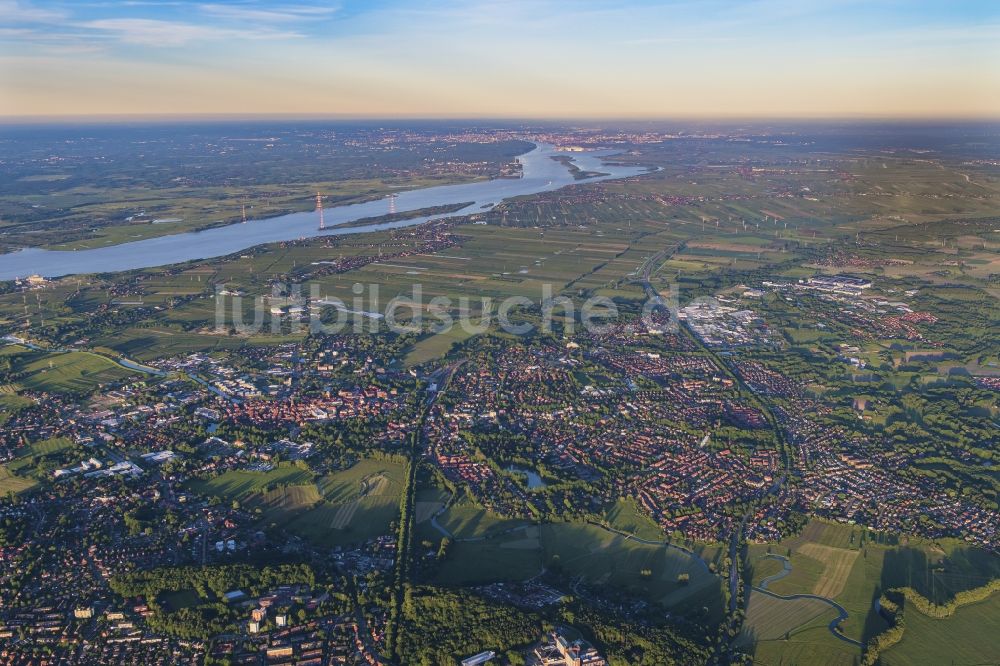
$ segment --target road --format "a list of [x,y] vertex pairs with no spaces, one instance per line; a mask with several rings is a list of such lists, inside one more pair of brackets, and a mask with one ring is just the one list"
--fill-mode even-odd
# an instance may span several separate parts
[[[679,326],[703,353],[713,360],[717,366],[729,375],[741,391],[749,395],[768,421],[778,441],[782,455],[785,471],[779,480],[773,484],[761,498],[762,501],[771,496],[779,494],[787,481],[791,461],[782,431],[769,405],[747,386],[740,376],[730,368],[725,359],[708,346],[687,326],[686,322],[678,322]],[[739,561],[741,546],[744,537],[746,524],[754,510],[752,506],[742,517],[738,527],[733,530],[729,538],[728,554],[730,563],[729,570],[729,612],[734,631],[740,628],[736,613],[738,609],[738,593],[741,582]],[[662,297],[650,281],[650,277],[658,265],[684,247],[683,243],[663,250],[644,262],[638,277],[648,297],[662,303]]]

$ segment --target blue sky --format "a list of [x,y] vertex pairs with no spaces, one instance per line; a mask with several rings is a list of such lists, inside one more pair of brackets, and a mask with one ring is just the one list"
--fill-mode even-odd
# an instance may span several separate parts
[[261,113],[372,116],[672,117],[689,116],[1000,116],[1000,2],[869,0],[782,0],[653,2],[648,0],[483,0],[464,2],[374,0],[370,2],[126,0],[0,0],[0,115]]

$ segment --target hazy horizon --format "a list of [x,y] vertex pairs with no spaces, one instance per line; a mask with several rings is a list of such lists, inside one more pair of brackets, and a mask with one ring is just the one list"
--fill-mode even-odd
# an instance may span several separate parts
[[0,118],[233,116],[302,117],[592,120],[721,119],[991,119],[1000,116],[1000,6],[987,2],[793,2],[784,0],[690,2],[608,1],[438,2],[434,0],[320,3],[311,0],[191,2],[168,0],[75,3],[62,0],[0,0]]
[[674,115],[654,116],[533,116],[523,115],[498,116],[446,115],[329,114],[211,113],[199,114],[178,112],[169,114],[154,113],[119,114],[0,115],[0,124],[50,124],[129,121],[144,123],[191,122],[270,121],[404,122],[440,121],[445,122],[488,122],[509,123],[513,122],[557,124],[588,122],[637,124],[674,122],[710,126],[731,126],[735,124],[781,123],[821,124],[826,123],[847,123],[872,124],[891,123],[921,125],[937,123],[958,124],[987,124],[1000,123],[1000,112],[994,115],[938,116],[933,115],[923,116],[845,114],[838,116],[791,116],[771,115],[749,116]]

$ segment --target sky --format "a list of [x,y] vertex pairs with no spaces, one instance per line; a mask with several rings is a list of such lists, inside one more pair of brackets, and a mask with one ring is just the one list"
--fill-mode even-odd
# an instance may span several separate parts
[[0,0],[0,116],[169,115],[241,114],[368,117],[460,117],[583,118],[1000,117],[1000,5],[999,1],[843,0],[470,0],[464,3],[421,0],[264,1],[260,0]]

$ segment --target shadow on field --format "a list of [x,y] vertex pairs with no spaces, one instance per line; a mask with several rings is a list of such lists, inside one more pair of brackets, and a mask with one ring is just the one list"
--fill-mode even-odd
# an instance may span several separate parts
[[881,576],[881,586],[883,590],[907,586],[912,588],[934,603],[942,604],[951,600],[957,592],[981,586],[1000,575],[1000,558],[980,549],[964,547],[957,548],[946,556],[942,553],[939,557],[929,558],[924,550],[906,547],[885,552]]
[[875,587],[873,594],[864,623],[861,640],[862,644],[867,644],[871,638],[885,630],[889,626],[878,610],[879,606],[878,602],[883,590],[883,586],[879,585]]

